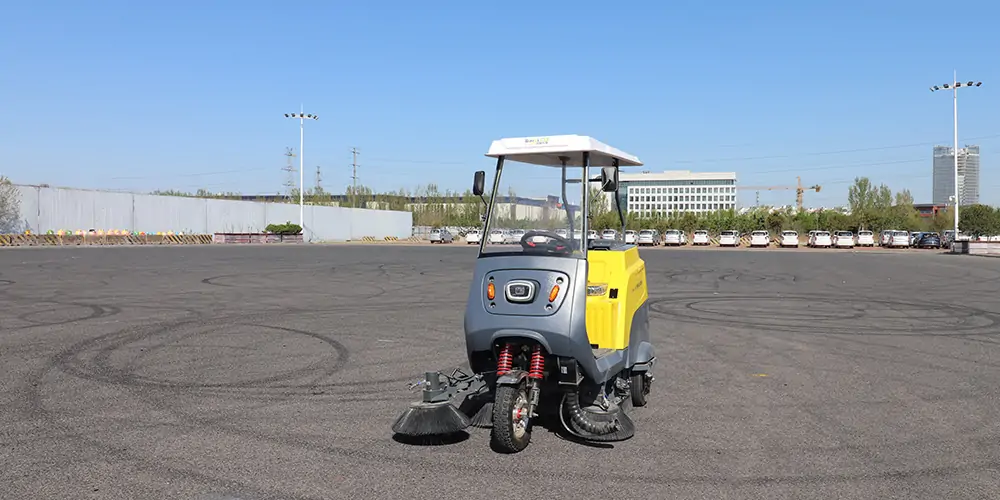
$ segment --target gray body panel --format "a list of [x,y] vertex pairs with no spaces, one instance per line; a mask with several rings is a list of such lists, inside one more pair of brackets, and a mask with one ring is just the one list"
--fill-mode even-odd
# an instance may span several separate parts
[[[595,358],[586,329],[586,291],[588,262],[584,259],[526,254],[498,255],[486,254],[477,259],[468,297],[464,323],[467,351],[471,363],[475,352],[493,352],[493,344],[504,337],[530,338],[540,343],[549,354],[573,358],[578,362],[583,373],[594,382],[603,383],[624,369],[651,361],[655,355],[649,340],[648,317],[648,304],[643,304],[633,319],[629,348]],[[534,280],[540,285],[531,304],[506,304],[504,291],[507,280]],[[557,277],[562,277],[564,281],[560,286],[560,294],[547,310],[549,292]],[[487,300],[486,291],[489,277],[493,277],[496,293],[493,301]],[[645,370],[649,366],[636,366],[636,370]]]

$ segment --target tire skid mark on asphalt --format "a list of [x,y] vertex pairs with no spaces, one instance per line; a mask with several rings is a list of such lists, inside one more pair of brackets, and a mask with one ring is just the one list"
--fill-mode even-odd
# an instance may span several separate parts
[[[30,305],[47,304],[54,304],[61,307],[51,307],[27,312],[17,315],[15,319],[28,324],[15,326],[6,326],[0,327],[0,331],[12,332],[34,328],[62,326],[115,316],[122,312],[121,308],[108,304],[99,304],[76,302],[60,302],[52,300],[45,300],[41,301],[31,301]],[[33,318],[48,313],[75,312],[82,309],[87,312],[83,315],[67,319],[49,320],[37,320]],[[29,301],[8,300],[13,303],[25,303]]]
[[[946,477],[962,473],[988,470],[1000,464],[993,462],[979,462],[962,466],[925,468],[905,471],[889,471],[858,474],[840,474],[801,476],[776,476],[770,475],[737,478],[708,475],[691,475],[666,477],[662,474],[624,474],[618,473],[602,474],[602,481],[632,482],[637,481],[659,485],[687,485],[720,484],[742,486],[755,486],[778,484],[822,484],[855,482],[862,480],[904,479],[929,476]],[[229,421],[229,417],[202,418],[181,414],[181,418],[190,423],[190,428],[212,428],[237,437],[272,443],[279,446],[293,447],[332,456],[382,463],[388,462],[399,466],[408,467],[418,464],[426,469],[444,472],[459,470],[475,475],[483,472],[480,467],[463,463],[447,464],[429,461],[423,456],[411,456],[369,452],[363,448],[350,448],[324,444],[317,441],[289,435],[276,436],[248,430],[223,423]],[[516,475],[545,480],[553,471],[526,469],[517,471]],[[562,470],[561,475],[570,479],[592,481],[594,477],[590,473]],[[204,476],[205,480],[230,484],[229,480]],[[108,446],[98,440],[88,440],[92,444],[99,447]],[[136,455],[139,460],[148,463],[141,455]],[[132,455],[123,450],[116,450],[121,454]],[[246,485],[241,485],[241,488],[254,489]],[[149,463],[155,467],[160,463]],[[76,436],[86,438],[81,433]],[[181,475],[187,471],[180,470]],[[491,470],[489,474],[497,473]]]
[[[335,266],[327,269],[336,284],[343,281],[345,285],[356,289],[360,284],[352,279],[369,278],[372,271],[376,271],[379,275],[377,279],[383,279],[393,286],[384,286],[375,280],[369,279],[364,282],[365,286],[376,288],[375,292],[357,298],[363,300],[370,300],[382,297],[394,291],[403,290],[411,285],[404,280],[415,278],[418,272],[422,277],[424,273],[415,266],[407,264],[389,264],[382,262],[356,263],[348,270]],[[203,278],[200,283],[215,286],[242,289],[249,288],[245,285],[224,282],[228,279],[253,278],[272,279],[279,283],[288,283],[288,287],[297,287],[293,280],[288,279],[289,274],[302,273],[313,275],[316,270],[306,269],[296,269],[289,271],[272,271],[256,273],[241,273],[227,274]],[[423,286],[434,285],[438,281],[421,278],[419,284]]]
[[[802,326],[806,335],[789,338],[778,333],[765,330],[754,332],[753,336],[762,336],[812,347],[829,348],[831,341],[836,342],[838,351],[835,355],[846,358],[855,363],[861,358],[885,364],[896,364],[901,362],[895,356],[874,354],[872,347],[891,351],[917,355],[928,358],[946,359],[953,362],[959,362],[963,365],[983,366],[1000,369],[1000,364],[979,360],[974,360],[937,351],[926,351],[908,347],[882,343],[875,340],[893,340],[892,336],[873,337],[873,340],[866,340],[857,336],[841,336],[819,337],[809,332],[809,327]],[[909,368],[916,368],[963,376],[967,373],[959,370],[952,365],[946,365],[926,360],[918,361],[907,358],[905,366]],[[889,375],[880,375],[884,379],[914,385],[918,382],[908,378]],[[960,334],[962,335],[933,336],[946,341],[961,340],[967,335],[982,335],[980,334]],[[969,397],[959,396],[951,397],[932,398],[936,401],[967,401]],[[922,384],[918,386],[937,392],[939,388]],[[844,344],[862,346],[855,349],[847,349]],[[903,336],[899,339],[914,338],[911,336]]]
[[[872,347],[910,354],[919,355],[926,358],[938,358],[969,365],[974,365],[982,367],[1000,368],[1000,363],[981,360],[974,360],[937,351],[933,352],[917,349],[910,347],[887,344],[871,340],[863,340],[867,335],[861,334],[837,335],[833,334],[824,335],[804,326],[801,330],[783,329],[778,331],[785,333],[801,334],[795,338],[795,342],[807,345],[822,347],[829,347],[829,341],[833,340],[842,344],[853,344],[861,347],[847,351],[852,357],[859,359],[866,359],[882,363],[894,364],[900,361],[891,355],[882,355],[872,352]],[[901,339],[928,336],[940,339],[964,341],[965,335],[984,335],[994,337],[996,333],[978,334],[970,334],[940,335],[936,334],[924,335],[917,334],[911,335],[881,335],[871,336],[872,339],[882,339],[891,340],[896,337]],[[909,359],[906,366],[957,374],[962,373],[952,366],[936,363],[926,359],[921,361]],[[753,335],[764,335],[775,337],[774,329],[760,328]],[[894,379],[892,380],[914,384],[914,381],[906,379]]]
[[[328,376],[343,368],[350,353],[340,342],[315,333],[289,328],[247,323],[243,325],[274,329],[314,338],[329,345],[336,353],[332,363],[325,359],[317,361],[307,366],[278,375],[229,383],[186,382],[163,380],[136,374],[130,367],[116,367],[107,362],[113,351],[162,335],[168,336],[176,334],[179,327],[192,326],[197,330],[190,335],[204,334],[207,330],[218,329],[240,324],[234,318],[208,322],[193,320],[146,328],[131,332],[127,329],[113,334],[105,335],[79,343],[56,356],[56,365],[60,370],[82,379],[117,385],[148,388],[173,389],[239,389],[265,385],[270,383],[295,379],[307,374],[314,374],[318,371]],[[87,351],[96,351],[92,358],[85,359]],[[148,356],[154,349],[146,349],[144,356]],[[160,346],[169,344],[167,339]]]
[[[169,336],[186,327],[194,327],[195,331],[182,335],[181,339],[205,333],[207,328],[220,328],[235,325],[234,321],[247,320],[248,316],[243,313],[207,321],[200,312],[198,319],[154,325],[148,325],[139,332],[132,332],[128,329],[84,341],[63,352],[59,357],[58,368],[67,373],[83,379],[109,384],[172,390],[183,390],[188,389],[221,391],[236,390],[241,394],[248,392],[286,391],[283,395],[287,396],[296,395],[286,392],[291,391],[308,395],[320,390],[342,389],[371,385],[373,393],[380,392],[379,384],[410,382],[416,380],[416,376],[324,383],[299,384],[293,385],[278,383],[308,374],[320,379],[328,377],[344,368],[349,352],[341,343],[322,335],[297,329],[272,325],[261,322],[241,323],[247,326],[269,328],[312,337],[327,343],[338,353],[333,364],[327,364],[328,360],[321,360],[292,373],[250,381],[214,384],[169,382],[136,375],[129,366],[118,368],[109,365],[107,361],[113,351],[131,344],[144,341],[156,336],[166,336],[163,342],[146,347],[147,353],[159,346],[166,346],[174,341]],[[297,313],[288,311],[267,312],[260,315],[271,320],[278,316]],[[86,352],[96,350],[97,354],[90,359],[80,359]]]
[[[854,482],[861,480],[901,479],[928,476],[950,476],[961,473],[988,470],[998,465],[992,462],[968,464],[960,467],[946,467],[926,468],[904,471],[889,471],[859,474],[841,474],[802,476],[773,476],[769,475],[736,478],[710,475],[693,475],[666,477],[662,474],[628,474],[614,473],[602,475],[602,481],[639,482],[660,485],[682,485],[721,484],[743,486],[779,484],[821,484]],[[189,423],[191,428],[211,428],[233,436],[340,457],[369,462],[389,463],[404,467],[410,467],[418,464],[426,469],[444,472],[459,470],[474,475],[482,473],[481,467],[462,463],[448,464],[429,462],[421,455],[378,453],[367,451],[365,447],[356,448],[324,444],[313,440],[291,435],[273,435],[237,427],[227,424],[231,419],[229,415],[213,418],[206,418],[189,415],[170,407],[171,413]],[[540,479],[548,478],[553,471],[528,469],[518,471],[517,475]],[[561,471],[562,476],[581,481],[590,481],[594,478],[590,473],[571,471]],[[377,401],[380,399],[360,398],[350,398],[354,402]],[[390,380],[384,379],[380,381],[367,381],[376,384]],[[746,451],[758,451],[753,448]],[[228,480],[216,479],[224,482]]]
[[[270,497],[280,493],[281,497],[293,500],[316,500],[321,497],[312,497],[291,495],[284,491],[279,492],[269,488],[265,488],[227,478],[214,477],[204,472],[190,468],[184,468],[168,465],[163,460],[150,458],[140,451],[133,452],[114,444],[110,444],[87,435],[88,431],[74,428],[61,422],[45,407],[40,390],[45,385],[43,380],[49,369],[41,369],[32,378],[33,382],[30,397],[35,417],[46,422],[47,426],[61,431],[61,437],[71,439],[83,445],[100,452],[102,457],[119,461],[127,468],[135,468],[154,475],[213,486],[223,491],[244,495],[248,492],[259,497]],[[186,429],[194,429],[190,425]]]
[[[338,436],[332,436],[326,440],[329,444],[319,441],[314,437],[292,436],[277,436],[238,428],[222,417],[208,419],[188,416],[193,423],[190,428],[210,427],[222,430],[231,435],[309,450],[315,450],[333,457],[341,456],[364,461],[388,462],[409,469],[418,466],[422,468],[443,473],[464,472],[466,476],[495,476],[497,471],[472,462],[448,463],[428,459],[426,454],[401,448],[394,448],[387,452],[377,452],[361,447],[338,447],[333,444]],[[811,484],[837,482],[879,481],[909,479],[926,475],[934,477],[946,477],[965,472],[985,470],[998,465],[993,461],[978,461],[959,467],[932,467],[901,471],[876,472],[861,474],[820,474],[788,476],[764,475],[739,478],[705,474],[688,474],[671,477],[660,472],[646,474],[612,473],[608,475],[602,474],[601,481],[612,481],[632,483],[642,481],[648,484],[667,485],[690,484],[724,484],[748,486],[782,484]],[[545,468],[501,472],[499,477],[550,479],[554,471]],[[559,475],[566,479],[594,483],[595,479],[591,471],[570,471]],[[384,386],[379,390],[380,381],[367,380],[355,382],[359,384],[372,384],[376,389],[371,392],[373,399],[386,392]],[[165,400],[166,395],[133,387],[137,394],[153,395]],[[226,489],[230,491],[244,487],[216,478],[207,479],[232,486]],[[414,307],[413,303],[403,301],[397,305],[401,308]],[[198,395],[206,394],[211,390],[197,391]],[[278,494],[271,490],[260,494]],[[413,381],[420,374],[406,380]],[[242,407],[240,411],[252,411]],[[255,487],[245,486],[249,490]],[[335,401],[346,398],[331,399]]]
[[[884,300],[858,296],[844,296],[801,294],[762,294],[752,295],[722,293],[710,295],[693,294],[676,295],[650,300],[651,313],[679,321],[698,324],[711,324],[731,326],[742,326],[765,330],[817,335],[898,336],[952,336],[957,333],[991,335],[1000,334],[1000,330],[994,327],[1000,322],[1000,314],[980,309],[957,305],[946,306],[937,303],[908,301]],[[879,331],[865,330],[856,326],[844,326],[837,324],[812,325],[807,329],[798,324],[782,324],[775,321],[791,314],[786,310],[767,311],[758,309],[722,313],[702,310],[696,306],[703,303],[730,303],[771,301],[776,302],[792,300],[814,305],[838,304],[849,307],[857,304],[868,309],[874,304],[884,308],[904,307],[911,311],[934,312],[937,316],[921,320],[940,318],[962,322],[958,325],[944,325],[949,331],[943,331],[938,327],[925,326],[918,328],[911,325],[897,326],[892,323],[883,323],[878,326]],[[841,317],[832,311],[824,315],[813,312],[799,312],[795,319],[805,321],[826,321]],[[969,319],[980,319],[983,324],[969,324]]]
[[[60,370],[61,354],[49,359],[48,363],[32,372],[27,379],[28,383],[24,387],[24,396],[28,404],[30,416],[35,419],[44,421],[48,428],[59,429],[61,437],[66,437],[93,449],[100,451],[103,456],[117,460],[132,467],[154,474],[214,486],[224,491],[250,492],[258,496],[270,496],[278,492],[225,478],[218,478],[199,471],[167,465],[163,461],[149,458],[140,452],[131,452],[126,448],[104,442],[87,435],[87,431],[72,427],[59,421],[45,405],[41,391],[46,386],[45,377],[54,370]],[[113,337],[117,332],[113,332],[99,337],[78,343],[75,349],[87,346],[100,339]],[[311,500],[315,497],[295,496],[282,491],[282,497],[297,500]],[[72,348],[61,355],[72,353]],[[176,324],[183,324],[187,321],[181,321]]]
[[[820,410],[821,405],[817,405],[810,402],[778,406],[789,406],[808,414],[818,422],[823,429],[836,429],[840,432],[823,432],[840,444],[834,447],[768,447],[769,451],[786,453],[797,451],[831,451],[840,450],[847,451],[868,464],[877,464],[881,459],[868,445],[852,444],[838,436],[853,435],[854,430]],[[961,431],[957,431],[949,435],[938,435],[934,438],[922,437],[895,442],[890,445],[896,448],[923,446],[930,444],[952,444],[956,439],[970,445],[993,443],[995,438],[990,436],[970,438]],[[790,338],[781,336],[777,333],[763,331],[759,333],[734,332],[728,330],[720,333],[741,339],[745,342],[760,342],[761,337],[789,344],[813,344],[812,339]],[[800,373],[814,381],[818,387],[824,386],[813,372],[812,367],[805,366],[788,353],[787,349],[769,349],[769,353],[782,357],[790,364],[786,367],[796,368]],[[978,399],[980,395],[968,394],[957,396],[951,392],[948,396],[934,397],[915,395],[922,403],[965,402]],[[727,367],[733,361],[717,352],[718,342],[713,341],[698,351],[709,355]],[[706,453],[705,449],[691,449],[687,450],[669,450],[673,452],[696,453]],[[752,453],[759,449],[730,448],[726,451]],[[898,401],[872,401],[872,405],[889,404],[898,404]],[[844,355],[848,362],[860,367],[856,360],[851,360],[849,355]],[[914,382],[910,379],[900,378],[896,380],[909,383],[913,387]],[[742,408],[742,405],[726,405],[726,409]],[[940,391],[940,388],[920,385],[934,391]],[[832,403],[831,406],[843,407],[843,403]],[[890,472],[888,477],[894,477],[900,473]],[[870,402],[856,402],[867,406]],[[700,409],[700,404],[691,406]],[[983,470],[991,468],[988,464]],[[843,340],[835,337],[834,340]]]

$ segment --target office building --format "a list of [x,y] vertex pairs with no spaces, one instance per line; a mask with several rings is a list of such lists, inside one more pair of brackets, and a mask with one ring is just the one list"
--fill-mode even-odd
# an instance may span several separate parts
[[[676,170],[656,173],[647,172],[637,173],[619,173],[621,210],[626,213],[637,213],[640,217],[665,216],[675,213],[689,212],[697,214],[737,208],[736,172],[693,172],[686,170]],[[613,208],[613,202],[608,205]]]
[[[967,145],[959,149],[958,162],[958,184],[960,200],[960,204],[964,206],[979,203],[980,185],[980,147]],[[952,147],[944,146],[934,146],[933,151],[933,166],[932,203],[936,205],[951,205],[950,197],[954,195],[954,156]]]

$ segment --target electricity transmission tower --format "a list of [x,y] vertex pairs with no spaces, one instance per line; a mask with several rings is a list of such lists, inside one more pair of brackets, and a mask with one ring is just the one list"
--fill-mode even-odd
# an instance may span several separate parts
[[296,155],[294,153],[292,148],[286,148],[285,156],[287,157],[287,164],[281,170],[285,172],[286,179],[283,185],[285,189],[284,192],[284,197],[286,202],[292,202],[292,189],[294,189],[296,185],[294,179],[294,173],[297,171],[293,164],[293,159]]
[[316,167],[316,172],[314,192],[314,203],[321,203],[326,200],[320,199],[320,195],[325,196],[325,193],[323,193],[322,186],[321,168],[318,164]]
[[358,154],[360,154],[357,148],[352,148],[352,181],[353,181],[351,205],[352,208],[356,208],[357,194],[357,167],[359,166],[357,162],[357,158]]

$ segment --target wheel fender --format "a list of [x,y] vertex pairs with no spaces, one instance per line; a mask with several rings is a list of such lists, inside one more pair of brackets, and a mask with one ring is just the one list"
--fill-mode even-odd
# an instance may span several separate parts
[[496,381],[496,385],[516,385],[520,384],[522,380],[526,378],[528,374],[526,371],[520,370],[513,370],[498,377]]
[[518,329],[503,329],[495,331],[491,337],[491,343],[501,343],[506,339],[513,341],[520,339],[529,339],[542,345],[546,352],[552,352],[551,347],[546,339],[538,333],[530,330]]

